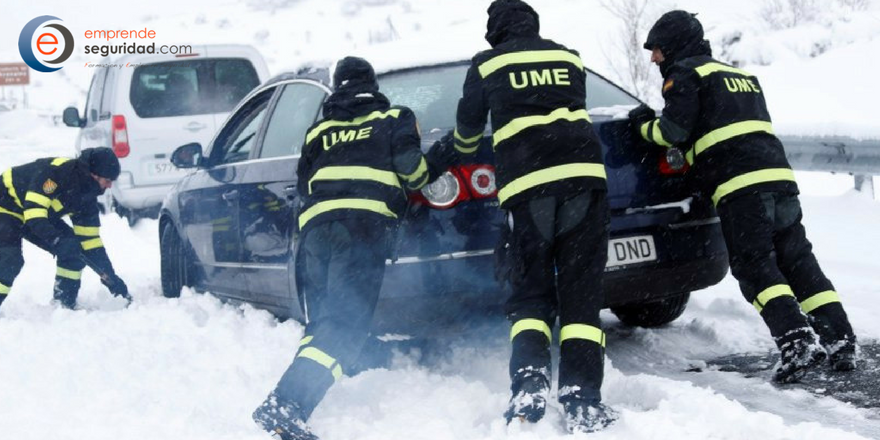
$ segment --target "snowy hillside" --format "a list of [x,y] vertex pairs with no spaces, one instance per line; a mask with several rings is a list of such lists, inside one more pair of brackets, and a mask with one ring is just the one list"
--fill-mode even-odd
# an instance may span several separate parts
[[[50,306],[54,267],[51,256],[27,244],[26,264],[0,314],[0,440],[266,440],[249,416],[290,363],[303,328],[295,322],[278,323],[266,312],[223,304],[211,296],[185,292],[181,299],[167,300],[160,294],[157,222],[147,220],[132,228],[116,216],[104,216],[102,234],[108,251],[135,300],[128,309],[110,296],[93,273],[85,270],[80,302],[88,311],[67,311]],[[555,402],[546,419],[532,427],[505,426],[502,416],[508,397],[506,323],[490,323],[476,338],[451,340],[449,353],[424,364],[414,352],[396,357],[395,366],[341,379],[315,413],[311,422],[321,440],[545,440],[585,438],[624,440],[659,439],[880,439],[880,413],[795,389],[778,390],[761,379],[721,372],[691,373],[685,370],[710,358],[733,353],[770,350],[774,345],[754,308],[743,300],[736,282],[729,276],[721,284],[694,294],[685,315],[664,329],[628,329],[607,312],[602,315],[609,336],[604,397],[623,415],[616,425],[591,437],[566,435]],[[14,43],[23,24],[37,15],[52,14],[64,19],[76,36],[88,29],[152,27],[169,43],[243,43],[255,45],[266,57],[273,74],[311,60],[332,60],[350,52],[369,53],[378,64],[390,69],[407,63],[466,58],[483,47],[486,1],[370,0],[251,0],[202,3],[159,0],[122,6],[107,2],[81,4],[49,0],[5,9],[0,19],[0,62],[21,60]],[[880,1],[859,12],[834,5],[821,16],[788,29],[775,29],[759,17],[764,0],[718,3],[682,0],[650,3],[654,14],[673,4],[699,12],[717,52],[760,76],[778,130],[790,134],[844,134],[859,137],[880,137],[880,122],[873,107],[880,97],[874,77],[880,68]],[[807,231],[820,262],[841,295],[856,332],[863,342],[880,339],[880,258],[880,203],[850,190],[852,177],[798,172]],[[76,130],[54,126],[48,117],[71,104],[83,108],[91,70],[81,66],[92,59],[78,54],[57,74],[32,73],[31,110],[0,113],[0,170],[41,157],[72,155]],[[542,19],[543,34],[580,50],[588,66],[613,79],[623,60],[612,49],[619,22],[595,0],[534,0]],[[417,54],[402,60],[402,45]]]

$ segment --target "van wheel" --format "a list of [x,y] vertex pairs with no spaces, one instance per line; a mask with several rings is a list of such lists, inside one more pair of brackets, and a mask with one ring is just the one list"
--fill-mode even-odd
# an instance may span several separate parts
[[180,296],[181,289],[188,284],[188,266],[184,247],[182,242],[174,227],[170,225],[166,225],[162,230],[160,237],[160,255],[161,283],[163,296],[167,298],[176,298]]
[[690,293],[686,292],[681,294],[662,299],[658,301],[614,307],[610,310],[625,324],[631,326],[636,326],[649,328],[662,326],[671,322],[678,318],[685,310],[689,299]]

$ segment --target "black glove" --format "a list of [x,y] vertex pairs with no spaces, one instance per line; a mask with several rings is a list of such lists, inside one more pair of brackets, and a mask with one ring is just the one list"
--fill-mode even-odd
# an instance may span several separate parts
[[124,298],[130,302],[131,298],[129,294],[127,286],[121,278],[114,274],[110,274],[108,275],[102,276],[101,280],[104,285],[108,288],[113,296],[120,297]]
[[433,182],[449,168],[459,162],[458,154],[455,148],[454,141],[454,135],[452,129],[446,134],[433,144],[425,156],[428,164],[429,172],[429,182]]
[[631,123],[634,129],[638,131],[643,124],[652,120],[656,117],[655,111],[646,104],[642,104],[637,107],[631,110],[628,115]]
[[61,258],[76,259],[83,251],[80,241],[73,237],[63,236],[56,238],[52,245],[52,250],[57,258]]

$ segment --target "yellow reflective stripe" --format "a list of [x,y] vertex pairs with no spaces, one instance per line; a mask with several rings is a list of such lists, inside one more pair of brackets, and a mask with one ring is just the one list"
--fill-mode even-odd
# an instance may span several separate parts
[[53,199],[51,205],[52,209],[56,212],[59,212],[63,210],[63,206],[61,202],[57,199]]
[[55,158],[51,163],[52,166],[59,166],[71,160],[70,158]]
[[23,207],[21,202],[14,187],[13,182],[12,170],[10,169],[3,173],[2,177],[3,183],[7,188],[8,192],[15,202],[18,207]]
[[25,200],[30,202],[35,203],[45,208],[49,208],[52,204],[52,200],[45,196],[34,192],[26,192]]
[[549,325],[544,321],[537,319],[533,319],[522,319],[517,321],[512,325],[510,333],[510,340],[512,341],[521,332],[529,330],[540,331],[547,337],[548,341],[551,340],[551,331]]
[[81,277],[82,271],[75,271],[63,268],[59,266],[56,269],[56,276],[59,277],[75,280],[79,280]]
[[313,336],[309,335],[311,336],[304,336],[300,341],[300,347],[302,347],[309,344],[313,339]]
[[396,187],[401,187],[399,181],[395,173],[391,172],[363,166],[333,166],[319,169],[309,181],[309,192],[311,195],[312,189],[312,183],[317,180],[368,180],[377,182]]
[[300,215],[299,220],[299,226],[301,230],[307,222],[319,215],[333,210],[342,209],[355,209],[371,211],[396,219],[397,215],[389,209],[385,203],[380,201],[365,199],[339,199],[321,202],[314,205]]
[[377,119],[384,119],[388,117],[399,118],[400,109],[390,109],[389,111],[383,112],[377,110],[367,115],[356,118],[350,121],[345,121],[329,120],[323,122],[309,132],[306,137],[306,143],[309,143],[319,136],[321,132],[334,127],[343,127],[356,126]]
[[464,146],[472,145],[479,142],[483,138],[483,133],[480,133],[470,138],[464,138],[459,132],[457,127],[454,132],[454,136],[456,140],[460,141]]
[[773,135],[772,123],[758,120],[752,120],[734,123],[712,131],[703,136],[694,143],[695,155],[698,155],[713,146],[719,143],[741,135],[758,132],[765,132]]
[[560,344],[570,339],[581,339],[595,342],[605,348],[605,335],[602,330],[594,326],[583,324],[568,324],[570,325],[563,326],[560,331]]
[[536,171],[516,179],[504,186],[498,193],[499,202],[502,204],[511,197],[530,188],[543,184],[569,178],[584,177],[593,177],[606,179],[606,172],[603,164],[589,163],[575,163],[551,167]]
[[82,241],[81,244],[82,248],[87,251],[90,250],[101,247],[103,247],[102,239],[99,237],[91,239]]
[[698,67],[695,69],[697,73],[701,78],[717,72],[725,72],[734,73],[745,76],[754,76],[749,73],[741,69],[729,66],[719,63],[711,63],[711,62]]
[[690,165],[694,165],[694,159],[695,155],[694,152],[694,148],[692,147],[686,152],[685,157],[687,161]]
[[513,120],[493,133],[493,146],[497,147],[501,142],[514,136],[525,129],[540,125],[546,125],[559,120],[564,120],[572,122],[579,120],[584,120],[591,122],[589,115],[585,109],[572,111],[567,108],[559,108],[546,115],[536,115],[517,118]]
[[640,126],[640,132],[642,137],[646,140],[665,147],[672,147],[671,143],[665,140],[659,126],[659,118],[645,123]]
[[76,235],[85,236],[96,237],[100,235],[99,230],[101,228],[94,226],[82,226],[74,225],[73,230]]
[[733,178],[718,186],[712,197],[713,202],[716,206],[722,198],[736,191],[752,185],[769,182],[778,181],[787,181],[796,182],[794,173],[791,169],[785,168],[777,168],[773,169],[767,169],[746,173]]
[[410,186],[414,183],[418,183],[419,181],[424,180],[424,177],[427,173],[427,164],[424,157],[422,157],[419,164],[417,168],[413,173],[409,174],[398,174],[411,185]]
[[23,215],[25,223],[26,222],[32,219],[39,218],[48,218],[48,210],[43,208],[32,208],[24,211]]
[[475,152],[478,148],[480,144],[477,144],[472,147],[466,147],[462,146],[457,143],[455,145],[456,150],[463,154],[471,154]]
[[793,297],[795,296],[790,286],[783,284],[775,285],[768,288],[759,293],[753,302],[753,306],[758,310],[759,314],[766,304],[773,299],[784,296],[789,296]]
[[343,372],[341,367],[335,359],[317,348],[313,347],[304,347],[297,356],[298,359],[300,357],[312,360],[330,370],[334,380],[338,380],[342,376]]
[[830,290],[815,294],[800,303],[802,309],[804,313],[809,313],[824,305],[841,301],[839,295],[836,291]]
[[14,217],[19,220],[23,222],[24,218],[22,214],[19,214],[5,209],[1,207],[0,208],[0,214],[6,214]]
[[583,70],[583,63],[579,56],[564,50],[540,50],[538,51],[524,51],[505,54],[497,56],[481,64],[478,68],[481,77],[484,78],[496,71],[508,65],[519,64],[549,62],[566,62],[575,65],[578,69]]
[[0,284],[0,295],[5,295],[9,293],[11,288],[10,286],[7,286],[1,283]]

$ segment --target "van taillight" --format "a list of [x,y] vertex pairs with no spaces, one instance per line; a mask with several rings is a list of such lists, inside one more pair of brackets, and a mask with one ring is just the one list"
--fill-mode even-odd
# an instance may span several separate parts
[[664,154],[660,155],[659,164],[659,170],[662,175],[675,175],[684,174],[689,169],[689,165],[686,160],[683,152],[677,148],[669,148]]
[[450,168],[446,173],[431,184],[424,187],[420,192],[413,193],[409,196],[413,203],[426,204],[436,209],[450,209],[462,201],[495,197],[497,194],[494,167],[487,165],[462,165]]
[[111,132],[112,144],[112,148],[117,157],[122,158],[129,156],[130,150],[129,141],[125,119],[123,115],[114,115],[112,118],[112,128]]

